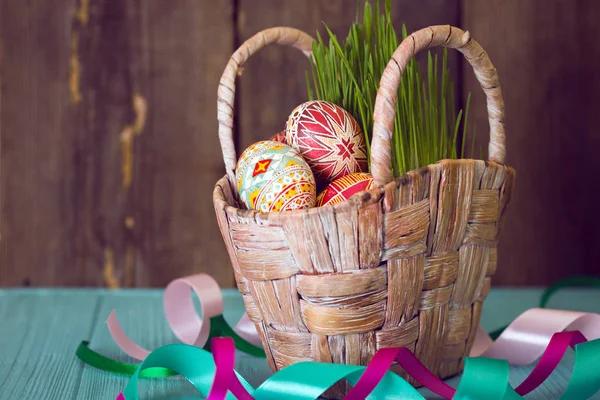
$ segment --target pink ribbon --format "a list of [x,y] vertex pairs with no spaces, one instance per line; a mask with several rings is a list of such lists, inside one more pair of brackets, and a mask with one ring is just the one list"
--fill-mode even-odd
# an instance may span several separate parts
[[480,326],[469,356],[474,357],[481,357],[505,359],[512,365],[528,365],[537,360],[547,348],[554,333],[565,331],[579,331],[589,340],[600,338],[600,315],[589,313],[549,309],[533,308],[524,312],[513,321],[494,342]]
[[[588,313],[560,310],[535,308],[524,312],[511,323],[494,343],[483,329],[479,327],[470,356],[505,359],[514,365],[527,365],[537,360],[547,348],[554,333],[564,331],[579,331],[590,340],[600,337],[600,315]],[[223,301],[220,287],[214,279],[206,274],[197,274],[172,281],[166,288],[163,297],[163,304],[165,315],[174,334],[181,342],[199,347],[203,347],[208,339],[210,328],[210,318],[223,313]],[[144,360],[150,352],[133,342],[122,329],[113,310],[107,321],[109,330],[116,343],[125,353],[138,360]],[[253,322],[244,314],[234,329],[237,334],[254,345],[262,346]],[[199,297],[203,317],[197,315],[191,295],[191,290]]]
[[[202,348],[207,342],[210,331],[210,317],[223,314],[223,302],[221,290],[217,282],[210,276],[206,274],[197,274],[172,281],[165,289],[163,297],[163,306],[166,318],[173,333],[182,343]],[[114,341],[123,352],[138,360],[144,360],[151,352],[140,346],[128,337],[118,322],[115,309],[113,310],[107,320],[108,329]],[[260,339],[251,320],[245,313],[234,329],[238,335],[253,344],[261,346]],[[202,318],[197,313],[194,306],[191,290],[195,293],[199,300],[202,313]]]

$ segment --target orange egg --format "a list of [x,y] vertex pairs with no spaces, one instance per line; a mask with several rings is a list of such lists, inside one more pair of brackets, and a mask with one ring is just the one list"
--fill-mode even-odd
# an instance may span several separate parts
[[357,193],[373,188],[373,178],[371,174],[362,172],[344,176],[334,181],[321,191],[317,197],[317,206],[332,205],[347,200]]

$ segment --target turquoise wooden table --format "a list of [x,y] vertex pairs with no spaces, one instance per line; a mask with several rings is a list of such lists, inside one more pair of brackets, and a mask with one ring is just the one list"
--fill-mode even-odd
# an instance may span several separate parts
[[[114,399],[127,383],[127,377],[109,374],[84,365],[73,355],[81,340],[89,340],[91,348],[111,358],[132,362],[114,345],[104,322],[114,308],[126,332],[141,345],[151,349],[176,341],[169,329],[162,313],[162,290],[92,290],[0,289],[0,400],[32,400],[55,399],[67,400]],[[538,304],[542,289],[492,289],[484,308],[481,325],[488,331],[498,328],[510,322],[523,311]],[[200,398],[191,385],[180,377],[158,380],[143,380],[140,391],[142,399],[185,399]],[[600,290],[566,289],[553,296],[548,307],[594,312],[600,312]],[[559,397],[569,380],[574,354],[570,351],[548,381],[526,398],[531,399],[554,399]],[[265,360],[238,353],[236,369],[256,387],[271,374]],[[243,313],[243,304],[237,291],[227,289],[224,293],[225,318],[234,323]],[[531,367],[512,367],[511,383],[514,387],[523,380]],[[427,398],[437,399],[436,395],[423,391]],[[448,380],[451,385],[456,386],[458,378]],[[599,393],[594,398],[600,399]]]

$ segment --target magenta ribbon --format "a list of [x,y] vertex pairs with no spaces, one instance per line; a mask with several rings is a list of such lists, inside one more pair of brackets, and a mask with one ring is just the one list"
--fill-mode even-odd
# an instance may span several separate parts
[[[446,399],[454,398],[456,390],[431,373],[409,349],[403,347],[399,348],[385,348],[378,350],[360,378],[344,398],[344,400],[364,400],[382,380],[394,361],[401,365],[404,370],[413,378],[425,387]],[[216,371],[214,383],[207,400],[223,400],[229,390],[238,400],[250,400],[254,399],[241,384],[234,371],[235,346],[230,338],[214,338],[212,344]],[[555,332],[539,361],[529,375],[515,390],[518,395],[523,396],[529,393],[541,385],[551,374],[558,365],[568,348],[588,341],[579,331]]]
[[384,348],[377,351],[361,377],[354,387],[349,391],[343,400],[349,400],[364,399],[370,394],[383,378],[388,371],[395,360],[407,373],[421,384],[433,392],[447,399],[451,399],[455,392],[453,388],[441,380],[426,368],[414,354],[406,347],[398,348]]
[[[379,383],[394,361],[401,365],[408,374],[429,390],[447,399],[453,398],[456,390],[441,380],[429,371],[407,347],[379,349],[367,367],[361,378],[348,394],[344,400],[364,399]],[[541,385],[551,374],[558,365],[568,348],[587,341],[585,337],[578,331],[556,332],[552,337],[541,358],[530,374],[515,390],[520,395],[526,395]]]
[[231,338],[215,338],[212,343],[217,345],[212,350],[216,368],[215,378],[210,392],[207,399],[225,399],[226,395],[229,390],[233,393],[238,400],[253,400],[253,398],[242,385],[236,375],[234,370],[235,360],[235,344]]

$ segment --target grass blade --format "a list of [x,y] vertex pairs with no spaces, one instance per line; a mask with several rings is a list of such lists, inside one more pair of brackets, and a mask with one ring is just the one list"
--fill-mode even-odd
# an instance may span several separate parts
[[[374,104],[382,74],[398,45],[398,40],[408,37],[406,26],[402,25],[399,37],[392,23],[392,0],[386,0],[382,11],[378,0],[374,5],[368,0],[364,4],[362,20],[358,13],[361,2],[357,3],[356,18],[343,42],[339,41],[328,26],[324,23],[329,43],[324,42],[323,38],[317,31],[317,39],[313,47],[313,61],[306,75],[307,90],[309,99],[319,99],[333,102],[344,108],[358,121],[365,134],[368,151],[370,152]],[[426,68],[422,71],[415,59],[409,62],[403,74],[398,90],[392,140],[392,168],[395,176],[444,158],[466,157],[466,142],[468,137],[470,93],[467,98],[464,111],[455,112],[454,91],[447,59],[447,49],[444,49],[440,60],[437,54],[428,53]],[[469,147],[474,157],[474,140]],[[473,139],[476,129],[473,125]]]

